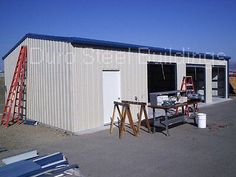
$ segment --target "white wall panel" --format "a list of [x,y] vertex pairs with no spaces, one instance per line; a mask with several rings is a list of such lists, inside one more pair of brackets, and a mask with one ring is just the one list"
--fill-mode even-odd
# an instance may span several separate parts
[[10,85],[17,60],[19,53],[20,46],[23,44],[27,45],[28,52],[27,75],[27,118],[35,120],[48,125],[67,130],[73,131],[72,126],[73,123],[71,105],[71,65],[64,63],[72,56],[66,55],[71,49],[71,44],[62,42],[51,41],[34,39],[27,39],[19,46],[4,60],[5,70],[6,83],[8,90]]
[[[207,102],[211,102],[211,65],[227,65],[227,61],[217,61],[200,59],[196,59],[169,56],[165,56],[150,54],[142,54],[120,51],[73,47],[70,43],[35,39],[26,39],[23,43],[27,45],[29,50],[27,78],[27,117],[52,126],[75,132],[98,127],[103,125],[103,106],[102,83],[102,70],[119,70],[121,74],[121,99],[134,101],[136,96],[139,101],[147,102],[148,98],[147,69],[147,62],[153,61],[156,62],[166,62],[177,63],[177,85],[179,90],[182,79],[186,72],[186,64],[206,64],[209,68],[206,72],[207,88]],[[4,60],[5,70],[5,80],[8,90],[11,82],[13,73],[19,52],[19,46]],[[133,116],[136,117],[137,107],[132,107]]]
[[[75,65],[73,65],[73,82],[71,82],[77,86],[74,87],[74,101],[75,109],[74,107],[75,122],[74,126],[76,131],[86,130],[86,129],[98,127],[103,125],[103,111],[102,88],[102,70],[120,70],[121,74],[121,99],[134,101],[136,96],[140,102],[141,101],[147,102],[148,97],[147,78],[147,62],[151,61],[160,62],[166,62],[177,63],[177,83],[178,89],[180,89],[182,78],[186,73],[186,64],[208,64],[209,67],[214,64],[227,65],[227,61],[216,61],[201,59],[197,59],[177,57],[143,54],[123,52],[124,51],[115,51],[98,49],[84,48],[75,48],[73,49]],[[207,86],[207,102],[211,102],[212,94],[210,90],[211,86]],[[206,78],[210,85],[211,71],[210,68],[206,74]],[[137,106],[132,106],[133,117],[135,118],[138,110]]]

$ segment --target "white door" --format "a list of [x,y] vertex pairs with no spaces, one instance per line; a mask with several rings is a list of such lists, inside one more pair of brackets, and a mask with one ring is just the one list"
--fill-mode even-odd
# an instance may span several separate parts
[[109,124],[111,120],[112,113],[114,104],[113,103],[114,101],[118,101],[119,100],[121,96],[120,81],[120,71],[103,71],[103,108],[104,124]]

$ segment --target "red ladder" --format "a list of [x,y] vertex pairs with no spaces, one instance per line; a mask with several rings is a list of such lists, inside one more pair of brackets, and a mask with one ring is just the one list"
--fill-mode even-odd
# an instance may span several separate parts
[[[195,93],[195,88],[192,76],[184,76],[182,80],[181,89],[181,91],[185,91],[187,96],[188,93]],[[189,116],[190,109],[191,109],[190,107],[186,106],[185,109],[185,114]],[[196,110],[198,110],[198,104],[196,104]],[[178,110],[177,111],[178,113]]]
[[184,76],[182,82],[181,87],[181,91],[186,91],[186,93],[193,92],[195,92],[195,89],[192,76]]
[[5,125],[6,129],[9,125],[11,115],[13,103],[15,102],[14,109],[13,117],[12,118],[12,122],[14,122],[15,116],[16,115],[17,122],[19,123],[23,116],[23,111],[24,103],[23,105],[24,99],[25,85],[27,62],[27,48],[26,46],[22,46],[20,50],[20,51],[17,63],[15,69],[11,85],[9,91],[4,110],[1,122],[2,125]]

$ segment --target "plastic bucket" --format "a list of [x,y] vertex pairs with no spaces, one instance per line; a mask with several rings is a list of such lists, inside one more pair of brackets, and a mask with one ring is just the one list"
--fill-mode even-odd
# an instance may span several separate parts
[[204,113],[198,113],[197,116],[197,120],[198,128],[206,128],[206,114]]

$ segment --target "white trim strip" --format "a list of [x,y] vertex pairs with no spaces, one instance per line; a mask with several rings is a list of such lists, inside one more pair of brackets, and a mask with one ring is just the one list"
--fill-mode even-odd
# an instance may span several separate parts
[[60,152],[58,152],[45,156],[39,158],[32,161],[34,162],[47,158],[55,155],[60,154]]

